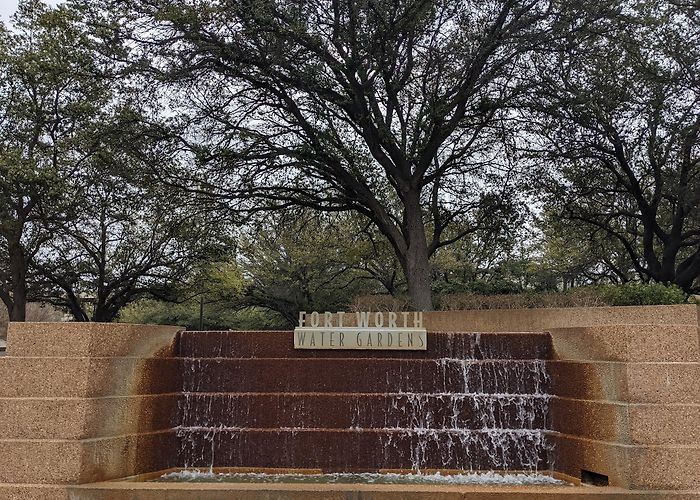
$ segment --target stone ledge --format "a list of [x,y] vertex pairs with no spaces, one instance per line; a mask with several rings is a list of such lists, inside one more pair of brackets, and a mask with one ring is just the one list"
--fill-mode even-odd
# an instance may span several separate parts
[[627,379],[629,399],[633,402],[661,403],[668,402],[691,403],[700,403],[700,363],[632,363],[627,365]]
[[169,429],[173,427],[173,418],[177,415],[178,401],[178,393],[158,395],[126,396],[91,398],[0,398],[0,420],[3,424],[2,439],[79,439],[106,437]]
[[171,467],[176,457],[177,441],[173,430],[148,433],[79,440],[20,440],[0,439],[0,483],[63,484],[80,484],[113,479]]
[[693,444],[700,445],[700,404],[657,405],[653,404],[633,404],[628,407],[632,442],[643,444]]
[[8,357],[0,359],[0,397],[97,397],[104,396],[169,393],[180,391],[182,386],[181,379],[180,363],[177,359],[155,358],[135,358],[119,357],[115,358],[63,357]]
[[700,445],[629,445],[599,441],[564,434],[552,433],[550,437],[555,447],[553,465],[555,470],[579,479],[582,469],[608,476],[612,486],[638,490],[687,490],[696,491],[700,482]]
[[586,327],[561,328],[551,329],[555,359],[616,361],[639,362],[697,362],[700,358],[700,352],[698,344],[698,327],[694,325],[679,324],[659,325],[602,325]]
[[697,382],[700,378],[700,362],[646,362],[634,363],[603,361],[554,360],[547,363],[554,395],[570,398],[592,400],[620,401],[635,403],[700,403],[700,386]]
[[637,324],[685,324],[698,326],[698,306],[691,304],[683,305],[588,307],[523,309],[471,310],[461,311],[437,311],[424,313],[424,324],[429,330],[452,331],[468,330],[475,331],[540,331],[578,326]]
[[14,484],[0,483],[0,497],[4,500],[69,500],[69,493],[67,487],[62,485],[21,484]]
[[7,355],[15,357],[82,357],[122,356],[145,357],[162,357],[174,354],[176,337],[181,328],[172,326],[123,324],[113,323],[90,323],[62,322],[60,323],[10,323],[8,327],[8,342]]
[[553,397],[549,404],[549,419],[556,431],[585,438],[622,444],[660,445],[665,444],[700,445],[700,404],[653,404],[633,403]]
[[225,499],[248,500],[464,500],[505,500],[572,499],[591,500],[595,499],[618,500],[636,499],[653,500],[671,499],[676,500],[700,500],[700,492],[686,491],[632,491],[611,487],[563,486],[548,487],[526,486],[445,486],[423,485],[317,484],[229,484],[137,483],[115,482],[70,487],[71,500],[115,500],[120,499],[157,500],[221,500]]

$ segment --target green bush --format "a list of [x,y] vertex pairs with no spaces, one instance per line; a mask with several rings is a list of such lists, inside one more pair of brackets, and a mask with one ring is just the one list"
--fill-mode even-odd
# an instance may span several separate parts
[[660,283],[650,283],[630,282],[622,285],[603,285],[596,287],[602,298],[605,303],[613,306],[636,305],[651,305],[674,304],[681,304],[686,302],[687,297],[684,291],[675,285],[667,285]]

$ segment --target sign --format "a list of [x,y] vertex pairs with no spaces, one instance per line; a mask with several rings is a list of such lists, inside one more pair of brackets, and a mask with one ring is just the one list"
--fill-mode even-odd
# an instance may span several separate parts
[[364,349],[387,350],[427,350],[427,333],[423,325],[423,312],[367,312],[347,313],[313,312],[309,313],[302,311],[299,315],[299,326],[294,329],[294,349]]

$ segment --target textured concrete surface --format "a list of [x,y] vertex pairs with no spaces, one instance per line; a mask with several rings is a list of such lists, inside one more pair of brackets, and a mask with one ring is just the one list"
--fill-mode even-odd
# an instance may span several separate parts
[[50,440],[28,439],[22,440],[0,439],[0,483],[76,484],[112,479],[170,467],[176,456],[176,439],[173,431],[146,433],[81,440]]
[[628,406],[630,433],[631,442],[637,444],[667,444],[696,445],[700,444],[700,404],[681,404],[660,405],[656,404],[632,404]]
[[634,362],[696,362],[700,360],[700,353],[698,345],[698,326],[691,324],[629,325],[601,325],[589,327],[561,328],[549,329],[552,335],[554,350],[558,358],[572,360],[629,361]]
[[631,363],[627,365],[627,389],[630,402],[665,403],[700,403],[700,363]]
[[137,433],[144,429],[153,430],[165,430],[173,427],[178,407],[178,394],[158,394],[135,396],[117,396],[93,398],[0,398],[0,420],[3,424],[0,439],[53,439],[76,440]]
[[[609,476],[610,484],[633,489],[700,489],[700,368],[698,342],[698,323],[676,318],[664,324],[637,324],[603,325],[551,329],[555,361],[548,363],[553,391],[557,396],[550,403],[550,420],[559,435],[554,434],[555,449],[554,468],[577,478],[586,470]],[[635,323],[647,323],[648,317],[643,315]]]
[[587,400],[553,397],[549,404],[549,420],[553,422],[559,432],[595,440],[609,441],[624,444],[667,444],[692,445],[700,442],[700,404],[686,404],[682,403],[660,404],[628,403],[616,401]]
[[559,434],[551,436],[555,447],[554,465],[556,470],[575,477],[579,477],[581,468],[608,476],[610,485],[635,490],[652,490],[661,489],[698,491],[700,483],[700,445],[650,445],[638,446],[586,439],[576,436]]
[[15,357],[7,356],[0,359],[0,397],[93,397],[178,392],[181,388],[180,361],[170,358],[104,357],[100,358],[80,357]]
[[4,500],[69,500],[69,493],[67,487],[63,485],[14,484],[4,484],[0,483],[0,497]]
[[535,487],[477,486],[374,485],[363,484],[339,485],[267,484],[263,485],[247,484],[202,484],[124,483],[117,482],[108,484],[88,485],[70,488],[70,500],[77,500],[225,500],[387,500],[479,500],[483,499],[522,500],[574,498],[583,500],[596,499],[622,500],[636,498],[652,500],[700,500],[700,493],[671,491],[633,492],[618,488],[601,488],[585,486]]
[[29,323],[10,325],[7,356],[0,358],[0,456],[0,499],[67,499],[67,490],[52,485],[99,481],[171,466],[177,442],[172,427],[172,420],[177,410],[177,394],[181,390],[180,363],[171,357],[176,346],[177,328],[127,325]]
[[[558,328],[605,325],[646,324],[664,325],[685,324],[698,326],[698,305],[675,305],[667,306],[586,307],[570,308],[451,311],[424,312],[424,326],[430,331],[480,331],[484,332],[527,331],[542,331]],[[353,315],[345,315],[351,322]]]
[[120,324],[116,323],[83,323],[64,322],[60,323],[10,323],[8,327],[8,346],[7,355],[17,357],[114,357],[119,356],[142,357],[158,357],[171,356],[174,350],[177,333],[181,328],[172,326]]
[[547,363],[551,379],[552,392],[559,396],[580,399],[619,401],[642,403],[700,403],[700,363],[694,362],[671,363],[659,362],[623,363],[624,362],[555,360]]

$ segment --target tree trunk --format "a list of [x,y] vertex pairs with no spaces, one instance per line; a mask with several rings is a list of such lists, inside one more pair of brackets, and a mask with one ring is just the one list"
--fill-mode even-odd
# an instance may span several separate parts
[[26,285],[27,263],[20,241],[9,241],[8,246],[12,294],[12,306],[8,312],[10,321],[22,322],[26,320],[26,310],[27,296]]
[[410,193],[405,199],[404,221],[405,227],[404,231],[406,238],[407,247],[405,255],[401,261],[407,281],[412,308],[421,311],[433,311],[430,264],[425,229],[418,193]]

